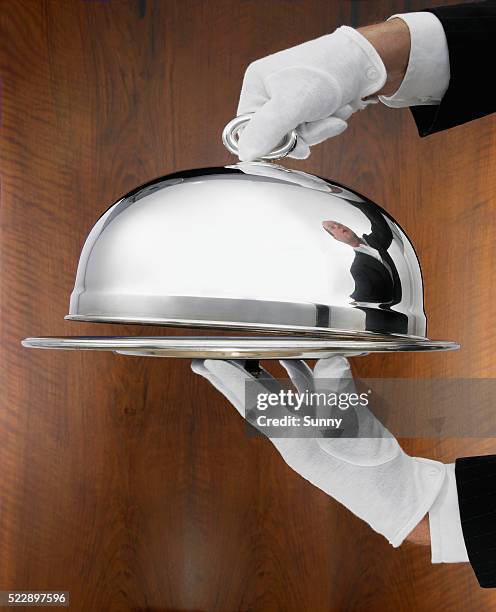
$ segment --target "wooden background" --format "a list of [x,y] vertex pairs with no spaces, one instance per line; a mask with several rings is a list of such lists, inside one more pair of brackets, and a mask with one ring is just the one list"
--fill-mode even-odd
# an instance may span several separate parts
[[[19,341],[27,335],[160,333],[156,330],[64,322],[80,249],[91,225],[111,202],[136,185],[174,170],[232,162],[219,140],[222,127],[234,115],[244,67],[256,58],[328,32],[343,23],[356,26],[435,3],[385,0],[0,0],[1,151],[0,302],[1,313],[0,426],[0,589],[70,590],[71,609],[81,611],[312,611],[496,611],[496,592],[480,589],[469,565],[431,566],[430,551],[407,544],[397,550],[286,466],[268,441],[247,438],[240,418],[205,381],[192,375],[188,361],[134,358],[94,353],[63,353],[22,349]],[[356,116],[346,134],[316,148],[310,160],[290,164],[353,186],[387,208],[411,235],[423,265],[430,337],[459,340],[464,347],[457,353],[376,356],[354,361],[361,376],[434,377],[496,377],[494,311],[496,300],[494,261],[496,162],[496,129],[494,116],[421,140],[407,110],[392,110],[379,105]],[[457,456],[496,451],[495,441],[478,439],[404,440],[407,452],[451,462]]]

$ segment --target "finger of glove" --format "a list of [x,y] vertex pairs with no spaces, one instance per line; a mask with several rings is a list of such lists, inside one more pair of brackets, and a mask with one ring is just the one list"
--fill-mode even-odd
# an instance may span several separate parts
[[344,132],[348,126],[347,122],[344,120],[335,116],[327,117],[327,118],[311,122],[305,123],[299,126],[298,130],[298,134],[310,146],[318,144],[326,140],[336,136]]
[[245,377],[241,371],[232,364],[219,375],[216,374],[206,367],[206,360],[196,359],[192,361],[191,368],[194,372],[209,381],[236,409],[243,418],[245,415],[245,401],[244,394],[240,394],[240,382],[239,378],[243,377],[245,381]]
[[[356,389],[349,362],[343,355],[336,354],[331,357],[319,360],[316,364],[313,371],[314,381],[314,387],[319,394],[335,395],[356,393]],[[358,420],[357,411],[355,407],[351,405],[345,410],[338,408],[336,415],[331,411],[334,416],[340,415],[343,419],[343,425],[345,432],[341,435],[356,437],[358,434]],[[317,412],[320,417],[326,416],[327,407],[321,407]]]
[[350,104],[346,104],[346,105],[335,111],[335,112],[333,116],[342,120],[346,121],[352,116],[356,109]]
[[339,379],[346,378],[348,379],[353,377],[348,359],[341,355],[337,354],[327,358],[318,360],[313,371],[314,378],[320,378]]
[[297,111],[288,104],[280,101],[276,98],[273,98],[268,101],[254,114],[252,118],[240,134],[238,144],[238,152],[239,158],[243,161],[252,161],[258,159],[268,154],[279,145],[288,132],[289,132],[299,124],[296,119]]
[[[399,446],[396,440],[367,407],[360,404],[358,406],[343,412],[344,429],[340,438],[326,438],[318,440],[319,447],[336,458],[358,465],[379,465],[394,458],[399,453]],[[314,380],[320,391],[324,390],[333,392],[350,393],[355,392],[353,377],[348,359],[339,354],[329,358],[319,360],[314,369]]]
[[[321,392],[325,391],[333,393],[356,393],[356,388],[350,364],[347,358],[342,355],[335,355],[329,358],[319,360],[314,367],[314,380],[316,388]],[[360,399],[360,402],[352,408],[358,420],[359,430],[359,435],[362,437],[368,436],[375,437],[381,437],[381,432],[385,432],[389,433],[368,408]]]
[[376,103],[376,100],[364,100],[358,99],[351,102],[336,110],[333,114],[334,117],[339,118],[346,121],[356,112],[364,109],[370,105]]
[[313,391],[314,387],[313,380],[313,374],[311,368],[302,360],[280,360],[280,364],[284,367],[294,385],[299,393],[303,393],[306,391]]
[[297,142],[294,149],[286,156],[295,159],[307,159],[310,155],[311,151],[309,146],[302,137],[298,134]]
[[320,393],[324,392],[337,394],[342,393],[353,393],[356,391],[354,381],[349,362],[344,356],[337,354],[331,357],[318,360],[313,370],[315,389]]
[[[375,450],[369,453],[374,456],[395,456],[397,443],[394,437],[375,416],[367,406],[360,403],[352,409],[358,423],[358,430],[353,425],[353,419],[345,414],[343,418],[352,424],[351,428],[346,428],[340,440],[331,439],[320,441],[327,449],[337,449],[341,443],[344,447],[343,455],[350,454],[350,449],[355,443],[359,454],[366,455],[368,447]],[[356,391],[349,361],[344,356],[336,355],[330,358],[319,360],[314,369],[314,381],[321,392],[324,385],[326,391],[354,393]],[[390,441],[382,445],[376,440],[387,439]],[[352,439],[347,443],[345,437],[351,435]],[[369,446],[365,443],[361,440],[370,440]],[[319,386],[319,379],[322,379]],[[366,449],[362,452],[362,447]]]

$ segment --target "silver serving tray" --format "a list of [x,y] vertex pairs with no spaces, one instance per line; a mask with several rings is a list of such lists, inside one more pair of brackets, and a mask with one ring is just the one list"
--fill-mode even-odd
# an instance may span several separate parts
[[397,351],[418,351],[451,350],[459,348],[457,343],[446,341],[434,341],[423,338],[416,339],[383,337],[358,339],[340,338],[336,339],[281,337],[209,337],[205,336],[195,337],[162,336],[140,337],[91,337],[49,337],[27,338],[21,343],[27,348],[110,351],[126,355],[176,358],[249,359],[320,359],[339,353],[353,354],[365,352],[374,353]]

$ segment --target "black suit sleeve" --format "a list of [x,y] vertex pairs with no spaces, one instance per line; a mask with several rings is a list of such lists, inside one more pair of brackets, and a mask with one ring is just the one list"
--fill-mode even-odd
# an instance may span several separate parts
[[494,76],[493,64],[496,53],[496,0],[485,1],[426,9],[437,16],[443,26],[447,38],[450,63],[450,81],[449,86],[440,104],[435,106],[412,106],[411,110],[420,135],[424,136],[462,124],[492,113],[496,111],[496,97],[493,92]]
[[489,588],[496,587],[496,455],[489,455],[456,459],[455,469],[461,522],[463,534],[469,559],[481,587]]

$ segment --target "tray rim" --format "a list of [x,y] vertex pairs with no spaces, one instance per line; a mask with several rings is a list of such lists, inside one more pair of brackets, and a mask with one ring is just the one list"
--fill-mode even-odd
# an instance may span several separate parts
[[347,353],[407,352],[456,350],[461,347],[458,343],[450,341],[405,338],[383,339],[341,339],[297,337],[244,336],[98,336],[47,336],[25,338],[22,342],[23,347],[50,350],[86,350],[109,351],[125,355],[185,358],[216,358],[223,359],[248,357],[253,358],[318,358],[326,354]]

